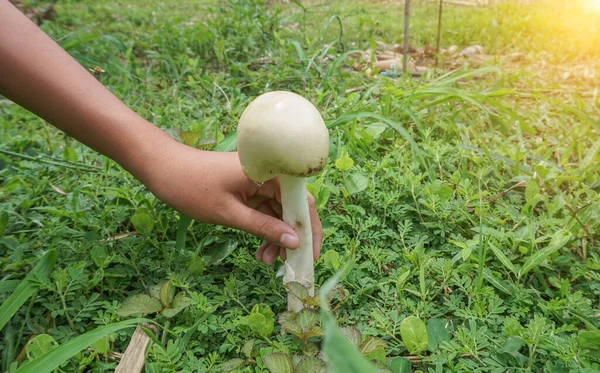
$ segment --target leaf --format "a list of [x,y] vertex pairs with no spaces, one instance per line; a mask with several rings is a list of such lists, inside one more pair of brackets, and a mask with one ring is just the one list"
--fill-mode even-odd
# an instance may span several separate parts
[[221,152],[229,152],[233,151],[236,147],[236,133],[235,131],[230,133],[221,141],[217,145],[214,149],[214,151]]
[[26,353],[29,360],[33,360],[52,350],[58,346],[58,344],[53,337],[47,334],[40,334],[35,337],[28,342],[26,346]]
[[110,341],[108,336],[107,336],[100,339],[99,339],[91,345],[92,348],[99,353],[103,355],[105,355],[109,352],[110,348]]
[[256,304],[253,308],[250,315],[246,318],[246,325],[249,326],[252,331],[262,336],[268,336],[273,333],[274,327],[274,314],[268,305],[260,304]]
[[491,242],[488,242],[491,249],[499,260],[505,267],[516,275],[518,275],[518,271],[514,265],[506,255],[497,247]]
[[286,353],[280,352],[274,352],[263,357],[263,361],[268,370],[272,373],[294,373],[294,370],[292,362],[290,358]]
[[48,277],[56,262],[57,256],[56,250],[50,250],[44,255],[30,272],[18,285],[8,298],[4,301],[0,307],[0,330],[4,329],[3,328],[10,319],[28,299],[30,297],[35,293],[38,287],[31,281],[37,276]]
[[151,297],[145,294],[137,294],[126,299],[116,313],[121,317],[125,317],[136,314],[146,314],[159,312],[163,307],[163,306],[160,300]]
[[175,250],[180,252],[184,250],[185,245],[185,241],[187,230],[192,223],[192,219],[184,215],[180,214],[180,217],[178,221],[177,228],[176,237]]
[[108,257],[108,255],[105,248],[101,246],[94,246],[91,251],[91,256],[92,260],[97,267],[102,268],[103,268],[106,261]]
[[489,268],[484,268],[483,275],[484,278],[493,286],[497,289],[508,295],[512,295],[513,293],[511,290],[511,285],[507,284],[506,282],[502,281],[495,276]]
[[204,261],[205,265],[209,266],[218,263],[224,259],[232,253],[237,248],[238,244],[235,240],[228,240],[227,241],[215,244],[209,249],[207,253],[204,257]]
[[254,348],[256,345],[256,341],[255,339],[251,339],[251,340],[246,341],[242,349],[242,351],[247,358],[251,358],[253,355]]
[[527,183],[525,191],[526,203],[530,205],[534,203],[536,198],[540,191],[539,187],[535,179],[531,178]]
[[393,373],[411,373],[412,371],[412,367],[411,362],[407,359],[403,357],[394,357],[389,363]]
[[246,361],[242,359],[238,358],[228,360],[221,365],[221,372],[224,373],[228,373],[233,371],[245,365]]
[[600,331],[597,330],[593,331],[585,331],[580,333],[578,337],[578,342],[581,348],[585,349],[596,350],[600,351]]
[[172,284],[171,285],[171,281],[167,281],[166,283],[161,286],[159,293],[159,298],[163,306],[166,307],[170,306],[171,303],[173,299],[175,290]]
[[472,249],[469,247],[467,247],[461,250],[461,257],[463,261],[467,261],[470,257],[472,252]]
[[337,159],[335,163],[335,167],[339,170],[343,172],[343,171],[347,171],[351,169],[353,167],[354,163],[354,162],[351,158],[347,156],[343,156],[343,157]]
[[564,229],[562,229],[555,233],[553,237],[548,245],[542,249],[538,251],[528,258],[519,272],[519,278],[521,278],[525,275],[532,269],[540,264],[548,257],[560,249],[565,246],[572,236],[570,232]]
[[2,280],[4,281],[0,281],[0,294],[8,292],[15,290],[20,283],[22,281],[16,280]]
[[142,234],[148,234],[152,232],[154,224],[152,217],[149,214],[142,212],[134,214],[131,218],[131,221],[136,231]]
[[221,372],[223,373],[227,373],[231,372],[244,365],[245,365],[245,361],[243,359],[235,358],[223,363],[221,367]]
[[77,155],[75,151],[72,147],[65,147],[63,150],[63,155],[64,159],[70,162],[76,163],[78,159]]
[[341,332],[345,335],[348,340],[356,346],[359,347],[362,341],[362,335],[361,331],[357,328],[353,327],[343,327],[345,328],[341,328]]
[[378,338],[374,337],[370,337],[363,342],[360,346],[360,351],[363,355],[373,359],[385,362],[385,342]]
[[361,192],[367,188],[369,181],[367,177],[359,173],[355,173],[350,175],[346,178],[346,188],[349,194],[355,194]]
[[519,350],[523,345],[524,343],[523,339],[515,336],[516,337],[512,337],[508,338],[503,347],[501,351],[504,353],[506,353],[510,354],[514,356]]
[[426,326],[417,316],[411,316],[402,320],[400,327],[400,333],[403,342],[410,354],[418,355],[426,349],[428,345],[428,336]]
[[427,326],[428,342],[428,346],[429,350],[433,352],[437,350],[443,343],[450,341],[450,336],[442,320],[436,318],[428,319]]
[[9,216],[7,212],[6,211],[2,211],[4,212],[0,213],[0,234],[3,234],[5,230],[8,225],[9,221]]
[[354,263],[350,261],[325,283],[322,286],[320,290],[320,308],[322,323],[324,331],[322,352],[328,362],[329,368],[332,373],[377,373],[377,368],[361,355],[357,347],[345,338],[337,324],[334,316],[329,310],[327,299],[329,295],[343,276],[345,276]]
[[192,147],[196,147],[198,143],[199,140],[203,134],[203,132],[199,131],[183,131],[179,134],[181,138],[185,145]]
[[172,306],[169,308],[165,308],[160,314],[167,318],[172,318],[183,310],[191,305],[190,300],[185,297],[185,292],[179,292],[174,298],[172,302]]
[[156,299],[159,300],[160,300],[160,291],[162,287],[166,282],[167,281],[164,281],[157,284],[152,285],[148,288],[148,292],[151,297]]
[[292,294],[298,299],[302,301],[306,300],[309,296],[308,289],[305,288],[302,284],[295,282],[290,282],[286,284],[285,285],[285,286],[290,292]]
[[296,317],[296,321],[303,332],[307,332],[316,327],[319,321],[319,317],[317,312],[309,309],[303,309],[298,313]]
[[328,250],[327,252],[323,254],[322,259],[326,267],[331,270],[336,271],[338,270],[341,264],[340,261],[339,253],[337,251],[333,250]]
[[205,265],[203,258],[198,256],[194,253],[192,253],[192,256],[190,260],[187,268],[187,272],[191,275],[194,276],[198,276],[202,275],[203,271],[204,271]]
[[296,366],[294,373],[328,373],[327,367],[326,363],[322,360],[318,358],[314,357],[303,357]]
[[141,322],[151,322],[150,320],[142,319],[133,319],[99,327],[95,329],[68,341],[56,348],[31,361],[24,364],[17,369],[14,373],[50,373],[77,354],[81,351],[85,349],[98,340],[106,336],[124,329],[132,327]]

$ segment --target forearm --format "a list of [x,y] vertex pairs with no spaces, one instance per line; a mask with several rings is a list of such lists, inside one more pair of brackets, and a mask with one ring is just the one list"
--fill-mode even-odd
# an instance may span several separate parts
[[36,114],[63,131],[101,153],[115,160],[137,177],[144,179],[144,165],[155,153],[158,146],[171,140],[164,132],[150,124],[127,107],[48,36],[6,0],[0,0],[0,93],[20,105]]

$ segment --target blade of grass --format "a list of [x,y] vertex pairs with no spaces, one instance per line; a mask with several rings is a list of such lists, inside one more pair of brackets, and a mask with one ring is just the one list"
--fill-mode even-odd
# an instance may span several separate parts
[[133,327],[142,322],[153,322],[150,320],[137,318],[99,327],[95,329],[70,340],[58,347],[48,352],[36,359],[24,364],[15,371],[15,373],[50,373],[55,369],[81,351],[100,339],[108,335],[127,328]]
[[15,289],[15,290],[0,307],[0,330],[5,326],[10,319],[20,308],[36,291],[38,287],[32,280],[37,276],[48,277],[56,262],[57,254],[55,250],[50,250],[42,258],[31,271],[19,284]]

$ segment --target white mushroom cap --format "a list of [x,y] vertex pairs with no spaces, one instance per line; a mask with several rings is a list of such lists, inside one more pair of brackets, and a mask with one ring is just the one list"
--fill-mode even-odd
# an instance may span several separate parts
[[321,115],[312,103],[301,96],[291,92],[281,91],[274,91],[262,95],[253,100],[244,111],[239,121],[237,132],[237,142],[239,158],[245,174],[255,182],[263,182],[271,179],[279,175],[286,175],[298,177],[306,177],[320,173],[327,163],[329,151],[329,134]]

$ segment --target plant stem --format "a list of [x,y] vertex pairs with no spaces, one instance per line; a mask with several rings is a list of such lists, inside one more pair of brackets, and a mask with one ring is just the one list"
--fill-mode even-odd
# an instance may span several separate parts
[[[281,196],[283,215],[283,220],[288,224],[294,228],[299,238],[299,247],[295,250],[287,250],[285,267],[286,271],[283,280],[284,285],[291,282],[296,282],[306,287],[310,296],[314,296],[314,275],[313,252],[312,234],[310,218],[306,185],[304,178],[283,175],[279,177],[281,192]],[[303,307],[302,301],[298,299],[288,291],[288,310],[295,312],[301,311]]]

